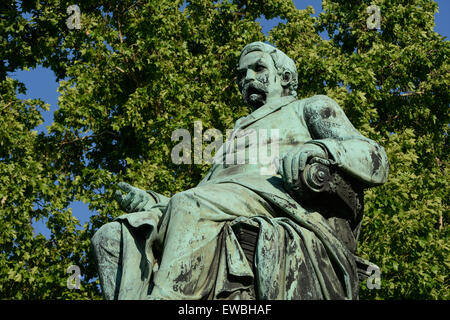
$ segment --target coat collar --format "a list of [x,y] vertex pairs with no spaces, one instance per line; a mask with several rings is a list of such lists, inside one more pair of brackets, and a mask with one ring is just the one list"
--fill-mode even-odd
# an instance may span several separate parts
[[264,105],[253,112],[247,116],[239,119],[235,123],[235,130],[241,129],[246,127],[264,117],[276,111],[286,105],[297,99],[293,96],[285,96],[270,103]]

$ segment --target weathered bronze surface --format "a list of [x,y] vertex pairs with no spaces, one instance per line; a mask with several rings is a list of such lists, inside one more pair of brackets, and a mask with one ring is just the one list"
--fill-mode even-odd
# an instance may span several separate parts
[[[212,168],[197,187],[177,194],[170,199],[151,191],[140,190],[123,183],[119,185],[127,194],[118,193],[116,198],[127,213],[100,228],[92,240],[105,299],[357,299],[359,283],[369,263],[354,255],[363,213],[363,189],[385,183],[388,172],[388,161],[384,149],[375,142],[361,135],[353,126],[337,103],[328,97],[320,95],[300,100],[296,99],[297,73],[295,63],[282,52],[267,44],[257,42],[247,45],[242,51],[238,67],[238,85],[244,100],[254,109],[251,114],[236,121],[231,141],[238,140],[236,150],[225,143],[217,153]],[[279,135],[276,139],[260,137],[257,143],[278,151],[268,162],[251,163],[246,155],[246,163],[229,163],[239,148],[249,150],[255,147],[255,141],[238,139],[262,130],[279,130]]]

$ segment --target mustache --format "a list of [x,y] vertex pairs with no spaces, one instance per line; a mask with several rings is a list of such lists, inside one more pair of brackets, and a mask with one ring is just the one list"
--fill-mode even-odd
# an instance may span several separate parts
[[251,91],[256,91],[262,93],[267,93],[268,91],[266,86],[262,83],[256,80],[254,80],[244,85],[242,91],[243,96],[247,97],[250,90]]

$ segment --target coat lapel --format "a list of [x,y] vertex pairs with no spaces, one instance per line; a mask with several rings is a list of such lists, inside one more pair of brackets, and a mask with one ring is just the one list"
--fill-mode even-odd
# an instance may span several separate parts
[[243,118],[241,118],[236,121],[234,131],[245,128],[246,127],[264,117],[276,111],[282,107],[294,101],[296,98],[292,96],[285,96],[269,104],[266,104],[253,112],[247,116]]
[[[239,119],[235,123],[235,125],[230,137],[226,140],[232,142],[238,132],[251,124],[268,115],[278,110],[284,106],[296,100],[295,96],[285,96],[269,104],[264,105],[247,116]],[[221,157],[228,152],[232,145],[227,145],[225,142],[220,148],[217,153],[217,155],[221,154]]]

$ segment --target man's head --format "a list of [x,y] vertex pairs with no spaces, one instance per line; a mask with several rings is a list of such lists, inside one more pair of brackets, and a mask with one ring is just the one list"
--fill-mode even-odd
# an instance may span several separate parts
[[258,108],[274,99],[289,95],[296,96],[296,92],[298,80],[297,70],[294,61],[285,54],[272,46],[261,42],[254,42],[245,46],[242,51],[239,59],[237,80],[239,89],[242,94],[244,102],[248,104],[254,109]]

